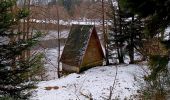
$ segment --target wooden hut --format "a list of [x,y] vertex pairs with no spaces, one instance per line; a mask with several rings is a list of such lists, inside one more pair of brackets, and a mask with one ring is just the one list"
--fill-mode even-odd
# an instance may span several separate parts
[[96,31],[95,26],[91,25],[72,25],[69,35],[67,40],[62,54],[61,57],[60,61],[62,62],[62,67],[64,72],[68,72],[68,73],[72,72],[76,72],[78,73],[84,70],[95,66],[99,66],[103,64],[104,55],[99,39]]

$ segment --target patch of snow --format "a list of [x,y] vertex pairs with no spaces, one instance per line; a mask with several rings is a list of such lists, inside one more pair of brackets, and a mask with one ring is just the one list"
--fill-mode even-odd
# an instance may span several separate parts
[[[59,20],[59,24],[62,25],[70,25],[74,24],[85,25],[94,25],[99,26],[97,25],[102,25],[102,21],[98,19],[92,19],[94,20],[88,19],[84,19],[80,20]],[[58,21],[56,20],[44,20],[34,19],[30,19],[30,22],[41,23],[47,23],[54,24],[58,24]],[[106,21],[108,25],[112,25],[111,24],[110,20],[105,20],[105,23]],[[23,22],[23,20],[20,21]]]
[[169,26],[166,30],[165,28],[165,35],[164,39],[167,40],[170,38],[169,36],[170,32],[170,28]]
[[[37,91],[33,97],[32,96],[31,100],[87,100],[91,97],[95,100],[101,100],[108,99],[110,92],[110,87],[114,85],[113,84],[115,79],[115,74],[116,76],[116,83],[113,90],[112,99],[113,99],[117,98],[121,100],[128,99],[132,99],[131,96],[137,94],[137,90],[138,90],[140,86],[136,79],[137,78],[141,78],[139,79],[143,80],[144,71],[141,65],[118,65],[117,67],[115,66],[103,66],[92,68],[88,70],[83,73],[79,74],[74,73],[67,76],[63,77],[60,79],[53,80],[40,82],[37,89],[35,90]],[[55,87],[55,86],[60,87],[57,89],[53,89],[47,90],[44,88],[49,87]],[[117,74],[116,73],[116,68],[117,70]]]

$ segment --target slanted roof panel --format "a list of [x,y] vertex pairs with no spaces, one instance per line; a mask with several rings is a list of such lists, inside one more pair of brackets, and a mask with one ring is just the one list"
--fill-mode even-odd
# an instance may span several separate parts
[[84,55],[88,42],[89,39],[93,29],[93,26],[91,25],[73,25],[71,29],[67,40],[65,46],[61,57],[61,61],[66,64],[68,64],[74,66],[79,66],[81,62],[82,58],[83,54]]

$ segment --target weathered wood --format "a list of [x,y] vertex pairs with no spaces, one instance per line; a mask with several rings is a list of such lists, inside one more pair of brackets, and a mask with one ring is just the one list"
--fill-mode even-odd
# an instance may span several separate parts
[[91,67],[99,66],[103,64],[104,56],[104,55],[98,36],[95,27],[90,25],[76,25],[72,26],[72,27],[69,35],[65,46],[61,57],[61,61],[63,66],[62,67],[64,72],[68,72],[68,73],[72,72],[76,72],[78,73],[82,71]]
[[83,61],[81,65],[81,69],[86,69],[91,67],[96,66],[102,65],[103,61],[103,57],[105,57],[101,54],[102,50],[101,52],[102,49],[98,49],[100,48],[100,44],[99,40],[96,35],[96,33],[92,33],[91,37],[89,41],[89,43],[87,47],[87,49],[84,56]]

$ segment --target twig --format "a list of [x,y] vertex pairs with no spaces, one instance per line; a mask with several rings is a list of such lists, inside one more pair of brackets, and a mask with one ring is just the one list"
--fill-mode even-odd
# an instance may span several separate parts
[[74,84],[75,90],[74,92],[78,100],[80,100],[80,99],[76,92],[77,90],[76,84]]
[[93,100],[91,92],[89,95],[87,95],[80,91],[80,94],[87,98],[89,98],[89,100]]
[[117,75],[118,73],[117,72],[118,70],[117,65],[115,65],[116,69],[116,73],[114,79],[113,85],[111,86],[110,87],[110,92],[108,100],[111,100],[113,92],[116,82]]

